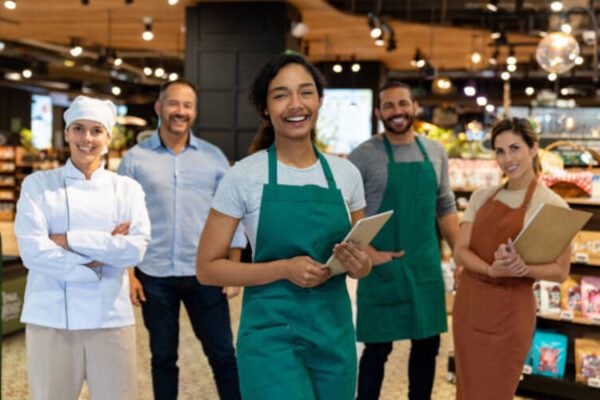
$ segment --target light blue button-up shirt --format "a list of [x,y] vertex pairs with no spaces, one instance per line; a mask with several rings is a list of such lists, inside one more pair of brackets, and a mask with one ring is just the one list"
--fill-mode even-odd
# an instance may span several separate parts
[[[197,246],[208,215],[215,192],[221,179],[230,166],[228,160],[219,148],[190,134],[188,145],[177,155],[161,142],[158,132],[154,132],[149,139],[135,146],[124,155],[117,173],[131,177],[141,184],[146,194],[146,201],[151,223],[152,238],[143,261],[138,267],[146,274],[157,277],[178,276],[194,276]],[[242,248],[246,246],[246,238],[239,227],[230,247]]]

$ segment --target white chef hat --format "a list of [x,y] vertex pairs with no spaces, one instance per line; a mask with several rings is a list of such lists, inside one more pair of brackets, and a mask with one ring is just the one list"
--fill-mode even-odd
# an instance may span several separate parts
[[103,125],[106,129],[110,137],[112,137],[112,129],[115,124],[116,114],[116,106],[109,100],[100,100],[85,96],[77,96],[63,115],[67,129],[71,123],[77,120],[89,120],[97,122]]

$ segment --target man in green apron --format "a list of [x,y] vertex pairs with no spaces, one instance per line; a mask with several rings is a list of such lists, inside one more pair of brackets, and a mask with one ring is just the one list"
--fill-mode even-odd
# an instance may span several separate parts
[[444,289],[436,223],[445,239],[453,246],[458,226],[454,196],[449,186],[447,154],[441,144],[414,134],[413,123],[418,107],[411,95],[409,87],[403,83],[390,81],[381,88],[376,113],[386,130],[366,141],[353,151],[349,158],[359,169],[363,178],[367,205],[366,216],[393,209],[395,214],[374,240],[369,251],[374,266],[371,275],[359,281],[358,292],[357,339],[366,344],[359,366],[358,400],[378,399],[384,374],[384,366],[395,340],[411,339],[409,363],[409,399],[430,399],[435,371],[435,361],[439,348],[440,334],[447,330]]

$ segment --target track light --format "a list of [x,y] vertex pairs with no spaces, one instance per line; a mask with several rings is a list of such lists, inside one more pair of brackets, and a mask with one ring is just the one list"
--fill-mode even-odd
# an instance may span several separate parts
[[143,19],[144,27],[144,31],[142,35],[143,40],[148,41],[149,41],[153,40],[154,36],[152,29],[152,18],[150,17],[144,17]]
[[497,49],[493,52],[492,56],[488,59],[489,64],[494,65],[496,65],[499,55],[499,50]]
[[476,103],[480,106],[482,107],[487,105],[488,100],[487,99],[485,96],[478,96],[476,99]]
[[517,69],[517,65],[515,64],[508,64],[506,68],[507,68],[507,71],[511,72],[515,72]]
[[554,0],[553,2],[552,0],[550,7],[553,12],[558,12],[562,11],[563,7],[563,5],[562,1],[558,0]]
[[170,73],[168,78],[170,81],[174,81],[178,79],[179,77],[177,73],[173,72],[171,73]]
[[394,33],[393,31],[390,31],[390,34],[388,38],[388,42],[387,44],[386,51],[390,52],[395,50],[397,47],[397,46]]
[[375,39],[382,35],[382,30],[380,26],[381,24],[380,20],[376,15],[372,13],[368,13],[368,24],[370,31],[370,36],[374,39]]
[[338,73],[339,73],[343,72],[343,68],[341,64],[339,63],[335,63],[332,68],[333,72]]
[[498,10],[498,0],[489,0],[487,4],[486,5],[486,9],[491,12],[497,12]]
[[426,63],[426,61],[423,56],[420,50],[421,49],[416,48],[415,54],[412,60],[411,61],[411,65],[420,69],[421,68],[425,67]]
[[488,104],[485,106],[485,110],[489,113],[493,113],[495,110],[495,106],[492,104]]
[[476,90],[475,86],[473,82],[469,82],[463,89],[464,94],[469,97],[472,97],[476,95]]
[[509,54],[506,60],[506,63],[509,64],[516,64],[517,62],[517,58],[516,60],[514,49],[511,47],[509,51]]
[[510,80],[511,76],[510,72],[506,71],[505,71],[501,73],[501,79],[505,81],[506,81]]
[[577,56],[575,59],[575,64],[578,65],[582,65],[584,62],[584,60],[582,56]]
[[144,74],[147,76],[151,76],[153,72],[152,68],[148,67],[144,67],[143,70]]
[[527,96],[531,96],[535,93],[535,89],[533,87],[529,86],[527,88],[526,86],[525,92]]
[[10,10],[14,10],[17,6],[16,1],[12,0],[8,0],[4,1],[4,7]]
[[23,78],[28,79],[32,77],[32,70],[28,68],[22,71],[22,74]]
[[479,52],[476,52],[472,53],[470,58],[472,63],[474,64],[478,64],[481,62],[482,58],[481,54]]
[[158,78],[162,78],[165,73],[165,72],[164,68],[160,67],[157,67],[154,72],[154,76]]
[[382,32],[375,40],[375,45],[381,47],[385,45],[385,41]]
[[71,48],[69,51],[72,57],[78,57],[82,54],[83,50],[78,40],[79,39],[72,39],[71,42]]
[[557,74],[555,73],[550,73],[549,75],[548,73],[547,79],[552,82],[557,80]]
[[118,57],[114,59],[113,63],[115,66],[119,66],[121,65],[123,61],[122,58]]
[[360,63],[356,62],[354,62],[351,66],[351,68],[352,72],[357,73],[361,70],[361,66]]
[[120,95],[122,91],[120,87],[115,85],[111,89],[111,91],[114,96],[118,96]]

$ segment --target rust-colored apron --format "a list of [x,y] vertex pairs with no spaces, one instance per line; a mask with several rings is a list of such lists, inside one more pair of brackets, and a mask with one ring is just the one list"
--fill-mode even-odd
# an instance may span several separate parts
[[[529,278],[493,278],[469,271],[465,269],[460,278],[455,300],[453,314],[453,330],[457,380],[457,400],[512,400],[514,396],[533,336],[536,315],[535,302],[532,289],[533,280]],[[535,178],[530,184],[523,203],[520,207],[514,209],[501,202],[494,199],[500,189],[494,193],[478,211],[473,223],[470,241],[470,249],[487,263],[491,264],[494,259],[494,253],[501,244],[507,242],[508,238],[514,239],[523,227],[525,214],[537,184]]]

